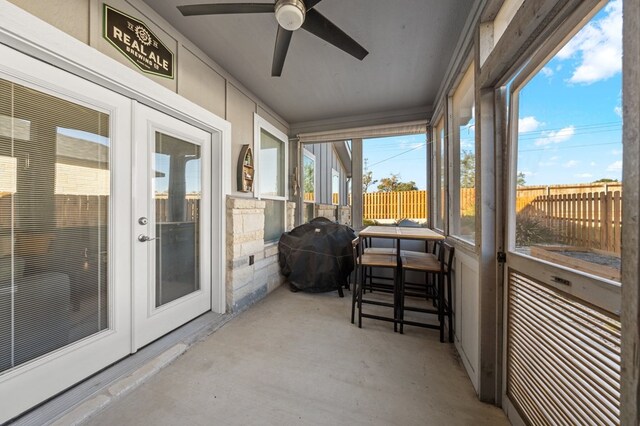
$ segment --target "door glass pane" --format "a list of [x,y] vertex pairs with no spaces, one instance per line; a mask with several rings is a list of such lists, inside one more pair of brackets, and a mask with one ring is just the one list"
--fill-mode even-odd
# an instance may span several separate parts
[[5,80],[0,79],[0,371],[9,369],[105,329],[109,327],[108,278],[108,220],[110,192],[109,139],[109,115]]
[[201,176],[201,146],[156,131],[153,176],[153,195],[155,202],[155,239],[156,308],[200,289],[200,224]]
[[621,102],[622,80],[622,7],[620,2],[610,1],[554,56],[518,90],[517,190],[515,200],[516,222],[514,240],[516,251],[608,279],[620,281],[620,268],[623,183],[622,178],[622,116]]

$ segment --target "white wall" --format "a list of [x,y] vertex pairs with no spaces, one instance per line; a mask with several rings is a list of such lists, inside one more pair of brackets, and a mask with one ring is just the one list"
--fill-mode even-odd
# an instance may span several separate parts
[[478,262],[475,256],[466,253],[458,247],[455,254],[454,269],[452,274],[455,305],[454,313],[455,317],[455,345],[476,391],[478,393],[479,375],[479,291],[479,285]]

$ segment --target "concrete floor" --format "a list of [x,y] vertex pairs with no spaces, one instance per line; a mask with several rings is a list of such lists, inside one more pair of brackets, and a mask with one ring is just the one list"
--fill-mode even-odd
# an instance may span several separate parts
[[393,332],[392,324],[364,319],[362,330],[350,324],[350,292],[341,300],[335,293],[323,294],[291,293],[286,287],[282,287],[203,341],[195,345],[176,361],[128,395],[115,402],[87,423],[93,425],[291,425],[501,425],[509,423],[499,408],[479,402],[452,344],[440,344],[436,330],[407,327],[404,336]]

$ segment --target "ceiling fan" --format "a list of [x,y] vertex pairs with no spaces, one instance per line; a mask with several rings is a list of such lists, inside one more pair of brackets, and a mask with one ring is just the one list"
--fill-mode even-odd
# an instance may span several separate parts
[[360,60],[368,55],[368,51],[316,10],[315,6],[322,0],[277,0],[274,4],[266,3],[226,3],[186,5],[177,7],[183,16],[229,14],[275,13],[276,20],[279,24],[274,51],[272,66],[272,76],[277,77],[281,76],[282,71],[290,42],[294,31],[301,28],[322,39]]

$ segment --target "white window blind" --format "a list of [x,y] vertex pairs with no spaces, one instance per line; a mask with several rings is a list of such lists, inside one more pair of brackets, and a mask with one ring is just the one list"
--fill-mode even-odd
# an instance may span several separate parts
[[0,78],[0,373],[105,329],[109,326],[108,310],[107,265],[110,180],[110,144],[109,133],[110,119],[108,114]]
[[371,126],[322,132],[301,133],[297,135],[299,142],[304,143],[335,142],[356,139],[374,138],[391,136],[415,134],[426,134],[428,124],[427,120],[415,121],[395,124]]

